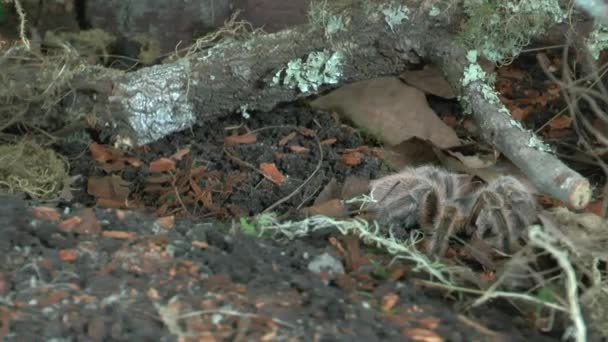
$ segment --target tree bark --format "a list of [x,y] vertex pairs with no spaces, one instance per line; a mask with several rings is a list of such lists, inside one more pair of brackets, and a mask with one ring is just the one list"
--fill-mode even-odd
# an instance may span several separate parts
[[[97,97],[91,110],[106,121],[117,143],[129,146],[149,143],[166,135],[235,111],[268,111],[278,104],[334,88],[340,84],[381,76],[394,75],[424,60],[432,60],[441,67],[457,93],[468,98],[476,121],[483,131],[483,137],[514,162],[540,190],[576,208],[582,208],[589,202],[591,192],[588,181],[565,165],[552,154],[528,143],[534,138],[532,133],[513,125],[509,115],[501,111],[502,105],[489,103],[476,89],[475,82],[465,87],[460,84],[467,66],[466,52],[456,38],[453,26],[464,18],[457,8],[435,16],[430,15],[432,2],[407,0],[401,1],[357,1],[337,12],[322,15],[305,25],[272,34],[256,34],[245,40],[230,40],[222,42],[210,49],[196,53],[170,64],[158,65],[129,73],[83,74],[80,78],[78,95],[90,97],[92,89]],[[286,70],[294,67],[294,61],[315,63],[309,57],[320,52],[340,57],[334,75],[325,79],[326,83],[318,86],[313,82],[308,88],[295,86]],[[329,69],[328,61],[324,60],[319,70]]]

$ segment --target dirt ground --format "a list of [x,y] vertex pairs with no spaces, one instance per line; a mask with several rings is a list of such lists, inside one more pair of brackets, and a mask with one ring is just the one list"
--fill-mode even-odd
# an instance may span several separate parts
[[[79,175],[74,200],[40,204],[10,196],[0,196],[0,335],[7,341],[222,341],[385,341],[556,341],[559,337],[543,335],[515,307],[496,302],[472,309],[460,295],[422,286],[417,280],[429,278],[413,271],[409,265],[392,261],[388,254],[361,244],[354,236],[342,236],[333,231],[320,231],[305,239],[287,240],[260,239],[237,228],[238,217],[255,215],[272,206],[276,212],[297,216],[296,208],[311,206],[316,194],[334,177],[340,183],[352,176],[370,180],[384,173],[380,159],[367,149],[358,165],[344,164],[344,152],[370,143],[350,127],[339,123],[328,113],[310,111],[303,106],[289,105],[269,113],[254,113],[237,132],[257,132],[255,142],[227,147],[224,139],[231,134],[226,128],[240,125],[244,120],[237,115],[169,136],[135,155],[146,164],[189,146],[189,157],[178,163],[178,170],[186,163],[203,164],[207,176],[201,178],[200,186],[214,189],[206,206],[195,203],[164,207],[165,212],[179,216],[168,224],[156,218],[163,196],[143,190],[151,178],[149,168],[129,166],[109,173],[93,160],[84,142],[67,143],[56,148],[70,158],[72,175]],[[129,188],[140,208],[135,210],[102,209],[86,191],[88,178],[116,173],[129,182]],[[285,178],[279,186],[256,170],[260,163],[274,162]],[[299,131],[284,145],[281,140],[295,131]],[[280,204],[303,183],[305,187]]]

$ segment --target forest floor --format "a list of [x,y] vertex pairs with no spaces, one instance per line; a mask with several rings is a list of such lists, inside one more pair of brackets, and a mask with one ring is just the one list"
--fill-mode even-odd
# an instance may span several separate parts
[[[363,245],[355,236],[343,236],[332,230],[321,230],[303,239],[279,240],[257,237],[243,229],[242,221],[230,217],[255,215],[285,198],[314,173],[314,177],[296,194],[273,209],[281,213],[295,212],[295,208],[310,205],[319,189],[334,178],[339,183],[354,179],[371,179],[383,173],[380,160],[353,129],[336,121],[331,115],[292,104],[269,113],[254,113],[239,137],[255,134],[255,141],[244,138],[230,147],[226,140],[243,120],[237,115],[169,136],[130,156],[131,163],[98,163],[83,143],[65,144],[60,151],[70,158],[72,175],[80,175],[72,201],[42,206],[13,197],[2,197],[0,207],[0,300],[0,335],[7,341],[65,340],[116,341],[224,340],[357,341],[547,341],[559,339],[541,334],[513,307],[499,301],[473,308],[456,293],[429,288],[416,280],[428,280],[428,276],[414,271],[409,264],[394,260],[386,252]],[[141,208],[133,210],[105,209],[95,205],[96,198],[90,195],[93,178],[104,174],[121,175],[123,184],[140,197],[131,200]],[[195,170],[203,191],[209,189],[207,200],[180,204],[178,199],[163,200],[162,187],[151,189],[151,185],[180,183],[185,170]],[[147,168],[133,166],[135,158],[145,164],[174,155],[182,150],[175,167],[173,181],[150,181],[157,176]],[[274,160],[284,179],[279,186],[276,179],[259,171],[257,166]],[[363,151],[357,164],[344,162],[349,151]],[[186,202],[192,190],[182,192]]]

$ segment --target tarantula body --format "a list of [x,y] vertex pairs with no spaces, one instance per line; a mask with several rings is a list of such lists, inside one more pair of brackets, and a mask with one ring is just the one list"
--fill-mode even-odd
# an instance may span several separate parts
[[[371,196],[375,201],[370,208],[383,223],[397,222],[404,227],[410,227],[419,221],[421,210],[426,214],[422,216],[428,216],[434,209],[421,205],[422,201],[431,203],[455,196],[464,190],[462,186],[468,183],[466,179],[459,175],[452,175],[437,167],[431,166],[423,166],[418,168],[408,168],[396,174],[384,177],[371,182]],[[426,198],[435,199],[430,201]]]
[[465,198],[471,193],[473,188],[469,176],[454,174],[434,166],[424,166],[416,168],[408,168],[398,173],[371,182],[371,195],[375,202],[370,209],[375,212],[378,219],[383,226],[388,226],[391,231],[394,226],[398,228],[409,228],[418,223],[426,230],[443,231],[445,230],[451,232],[460,230],[461,225],[452,224],[444,227],[445,222],[438,217],[448,214],[443,212],[449,207],[453,207],[454,215],[461,216],[468,210],[455,200]]
[[434,166],[424,166],[417,168],[408,168],[399,173],[376,180],[371,183],[371,195],[375,202],[371,208],[382,226],[388,226],[391,234],[400,238],[401,234],[395,234],[394,228],[409,228],[418,223],[421,229],[428,233],[427,250],[429,254],[444,255],[449,245],[450,238],[461,232],[465,232],[477,239],[486,241],[488,245],[504,252],[511,252],[518,247],[518,242],[526,228],[536,219],[536,204],[533,197],[517,179],[507,176],[499,178],[484,187],[478,188],[474,185],[470,176],[455,174]]
[[487,242],[490,246],[507,253],[513,252],[520,247],[518,242],[528,226],[537,219],[536,201],[530,192],[515,177],[503,176],[493,181],[479,191],[476,202],[470,215],[472,225],[468,228],[474,237]]

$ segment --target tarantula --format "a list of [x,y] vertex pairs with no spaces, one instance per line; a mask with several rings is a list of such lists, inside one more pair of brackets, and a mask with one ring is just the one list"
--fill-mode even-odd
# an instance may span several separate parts
[[450,238],[461,231],[484,241],[489,245],[504,252],[511,252],[518,247],[518,241],[526,227],[536,219],[536,211],[534,198],[518,180],[512,177],[503,176],[483,187],[479,187],[474,184],[471,176],[452,173],[436,166],[423,166],[416,168],[408,168],[398,173],[372,181],[371,186],[371,196],[375,201],[369,209],[375,213],[382,226],[388,227],[390,234],[401,236],[395,229],[408,228],[418,223],[423,230],[431,234],[427,249],[428,254],[444,255],[448,247]]

